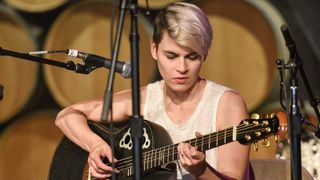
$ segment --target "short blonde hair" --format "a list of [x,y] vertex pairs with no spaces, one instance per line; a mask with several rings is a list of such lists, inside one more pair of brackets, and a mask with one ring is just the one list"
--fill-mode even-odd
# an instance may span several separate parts
[[154,25],[154,30],[153,39],[157,47],[160,42],[161,42],[164,31],[167,31],[170,37],[177,42],[180,46],[192,49],[202,57],[206,57],[212,41],[212,29],[207,16],[200,8],[193,4],[188,3],[184,2],[177,2],[169,5],[164,9],[160,11],[156,18]]

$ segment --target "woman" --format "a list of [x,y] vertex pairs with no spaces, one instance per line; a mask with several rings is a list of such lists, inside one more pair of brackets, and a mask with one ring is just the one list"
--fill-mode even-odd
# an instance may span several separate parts
[[[157,62],[158,68],[163,80],[155,82],[141,88],[141,109],[144,119],[157,123],[167,130],[174,143],[178,143],[199,136],[207,134],[239,124],[241,120],[247,118],[246,106],[241,96],[231,89],[200,77],[199,72],[205,60],[212,41],[212,31],[207,16],[195,5],[182,2],[178,2],[169,5],[158,14],[154,24],[155,28],[153,36],[150,42],[151,55]],[[181,179],[219,179],[226,177],[244,180],[248,164],[249,150],[250,146],[245,146],[234,142],[203,152],[187,143],[180,143],[178,147],[179,160],[177,164],[177,172],[174,178]],[[66,108],[59,113],[56,120],[56,125],[64,132],[66,136],[89,153],[88,161],[90,173],[96,178],[109,178],[112,172],[112,168],[104,164],[100,158],[107,157],[109,161],[113,160],[110,146],[96,134],[91,131],[87,124],[87,119],[100,121],[103,103],[101,99],[76,104]],[[123,122],[132,115],[132,107],[131,90],[127,90],[115,94],[113,98],[113,122]]]

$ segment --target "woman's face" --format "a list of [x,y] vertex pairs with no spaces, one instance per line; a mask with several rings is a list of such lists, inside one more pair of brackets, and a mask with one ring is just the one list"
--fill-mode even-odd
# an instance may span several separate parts
[[202,64],[204,60],[201,56],[191,49],[180,46],[175,41],[171,39],[166,30],[163,34],[162,40],[159,44],[157,49],[156,45],[152,40],[150,44],[151,52],[154,59],[157,60],[159,71],[166,84],[167,87],[178,93],[182,93],[187,91],[194,86],[197,81],[198,81],[200,69]]

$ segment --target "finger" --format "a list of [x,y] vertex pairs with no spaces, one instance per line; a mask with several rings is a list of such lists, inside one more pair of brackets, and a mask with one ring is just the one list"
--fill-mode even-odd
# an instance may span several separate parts
[[97,153],[93,153],[89,156],[88,160],[88,164],[92,166],[97,172],[104,173],[110,173],[112,172],[112,168],[103,163],[103,162],[100,155]]
[[191,158],[191,150],[192,146],[189,144],[184,144],[182,151],[182,152],[186,157]]
[[98,169],[98,168],[95,162],[90,158],[88,158],[88,162],[87,160],[89,167],[95,168],[93,169]]
[[183,143],[179,143],[178,148],[177,146],[178,154],[180,159],[184,159],[184,155],[185,156],[183,152],[183,151],[185,144]]
[[199,138],[203,136],[199,131],[196,131],[195,134],[196,137]]
[[105,172],[109,173],[113,172],[113,171],[112,167],[108,166],[101,161],[101,158],[100,160],[94,161],[98,169],[100,169],[104,171]]
[[204,153],[203,153],[199,151],[198,151],[196,147],[191,147],[190,152],[191,158],[194,159],[199,160],[203,159],[204,155]]
[[191,152],[190,149],[192,146],[189,144],[185,143],[181,143],[180,147],[179,148],[180,152],[181,162],[182,165],[186,165],[188,166],[192,164]]
[[96,171],[96,169],[95,169],[91,166],[89,166],[89,172],[93,177],[101,179],[109,178],[111,175],[112,174],[102,174]]

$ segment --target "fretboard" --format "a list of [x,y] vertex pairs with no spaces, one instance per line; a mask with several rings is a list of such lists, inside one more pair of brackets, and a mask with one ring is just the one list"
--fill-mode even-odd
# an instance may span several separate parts
[[[235,125],[234,127],[225,129],[220,131],[205,135],[199,138],[195,138],[184,142],[196,147],[201,151],[205,151],[237,140],[237,128]],[[169,145],[149,151],[142,153],[142,162],[144,171],[166,164],[175,161],[179,159],[177,148],[178,144]],[[125,171],[125,173],[128,177],[134,173],[132,159],[132,157],[127,157],[129,158],[125,158],[119,167],[121,171]]]

